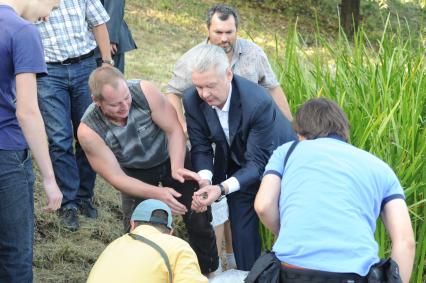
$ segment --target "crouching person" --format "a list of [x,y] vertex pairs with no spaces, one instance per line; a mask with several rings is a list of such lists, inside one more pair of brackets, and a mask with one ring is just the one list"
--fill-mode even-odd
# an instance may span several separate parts
[[191,282],[208,282],[207,278],[201,274],[196,255],[189,245],[182,239],[172,236],[172,216],[170,208],[164,203],[158,200],[150,199],[142,202],[137,206],[133,213],[130,221],[131,227],[131,232],[117,239],[113,242],[105,249],[96,262],[91,271],[87,283],[104,282],[149,282],[153,283],[176,282],[180,282],[184,283]]
[[[293,142],[287,143],[276,149],[267,164],[260,188],[255,201],[255,209],[261,220],[277,237],[273,250],[281,263],[281,281],[288,283],[313,282],[366,282],[368,276],[375,276],[375,265],[379,262],[378,245],[375,240],[376,220],[380,215],[392,242],[391,259],[399,265],[399,274],[403,282],[409,283],[415,250],[413,233],[403,190],[394,172],[386,163],[369,153],[349,144],[349,125],[344,113],[337,104],[327,99],[321,98],[308,101],[297,111],[293,126],[299,137],[299,142],[296,147]],[[382,282],[402,282],[383,280]]]
[[186,168],[190,168],[189,159],[185,163],[186,143],[186,138],[178,121],[176,112],[172,106],[151,82],[142,80],[126,81],[123,75],[118,69],[110,67],[101,67],[92,72],[89,79],[89,84],[94,101],[85,112],[78,130],[78,139],[93,169],[114,187],[122,193],[122,198],[125,232],[129,231],[129,220],[134,209],[144,199],[159,199],[168,205],[174,213],[182,215],[188,234],[189,242],[196,253],[203,273],[207,274],[217,269],[218,259],[214,231],[210,224],[211,218],[210,210],[200,213],[187,212],[190,208],[194,191],[198,189],[197,174]]

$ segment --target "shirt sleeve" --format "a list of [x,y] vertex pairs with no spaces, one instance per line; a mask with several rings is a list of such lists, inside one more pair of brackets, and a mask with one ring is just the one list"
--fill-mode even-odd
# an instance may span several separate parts
[[165,93],[172,93],[180,97],[182,97],[185,90],[192,86],[191,73],[189,70],[188,62],[189,58],[185,54],[178,60],[176,64],[172,73],[172,77],[168,83],[166,87]]
[[268,89],[272,89],[278,86],[279,84],[274,73],[267,57],[267,56],[263,50],[259,47],[257,53],[257,68],[259,73],[259,77],[260,79],[258,83],[264,87]]
[[387,168],[389,168],[388,179],[387,177],[388,182],[384,185],[384,191],[383,198],[381,204],[381,211],[387,202],[396,199],[405,199],[404,192],[402,187],[396,175],[390,167]]
[[15,75],[22,73],[26,73],[47,74],[47,69],[46,64],[44,59],[44,55],[43,46],[41,40],[40,35],[36,27],[32,24],[28,24],[19,30],[13,37],[13,54],[14,71]]
[[99,0],[87,0],[86,3],[86,20],[88,24],[89,28],[92,28],[108,22],[110,18],[108,14],[102,4]]
[[285,156],[288,150],[291,143],[287,143],[275,149],[266,166],[265,167],[265,171],[263,175],[264,176],[268,174],[272,174],[276,175],[281,178],[282,178],[284,171],[283,165]]

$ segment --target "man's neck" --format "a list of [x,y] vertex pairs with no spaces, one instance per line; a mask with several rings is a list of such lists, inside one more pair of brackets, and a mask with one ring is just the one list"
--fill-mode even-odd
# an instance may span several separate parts
[[231,51],[228,53],[227,54],[230,65],[232,63],[233,53],[234,55],[234,50]]
[[21,2],[9,0],[1,0],[0,3],[0,5],[5,5],[9,6],[20,16],[21,16],[24,9],[24,4],[21,3]]

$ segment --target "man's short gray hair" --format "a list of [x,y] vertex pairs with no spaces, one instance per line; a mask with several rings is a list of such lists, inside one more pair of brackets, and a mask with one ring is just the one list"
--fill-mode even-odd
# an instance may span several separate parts
[[216,45],[212,44],[202,44],[197,46],[193,49],[194,55],[195,53],[194,60],[190,63],[190,68],[191,72],[199,72],[201,73],[215,68],[218,74],[224,74],[229,66],[229,61],[227,56],[224,50],[220,47]]

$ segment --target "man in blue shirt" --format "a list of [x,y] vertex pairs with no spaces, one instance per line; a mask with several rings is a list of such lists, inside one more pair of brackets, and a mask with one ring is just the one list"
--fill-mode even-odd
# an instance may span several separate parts
[[277,237],[273,250],[284,266],[280,277],[287,283],[301,283],[309,275],[312,281],[319,280],[339,279],[343,282],[364,282],[372,266],[379,262],[378,247],[374,237],[377,219],[380,215],[392,241],[392,259],[398,263],[402,280],[408,283],[411,273],[414,256],[414,238],[403,190],[394,172],[386,163],[369,153],[349,144],[349,125],[344,113],[337,104],[324,98],[308,100],[297,112],[293,124],[300,141],[288,157],[287,153],[293,143],[286,143],[275,150],[266,167],[263,179],[255,201],[255,209],[261,220]]
[[47,195],[47,204],[44,211],[54,211],[60,207],[62,195],[57,185],[49,156],[43,121],[37,104],[36,75],[46,74],[46,68],[40,36],[32,22],[48,16],[53,7],[58,5],[59,0],[14,0],[10,0],[0,3],[0,56],[1,60],[0,69],[0,282],[32,282],[32,251],[34,228],[34,208],[33,194],[34,174],[32,168],[31,155],[27,147],[30,148],[38,165],[42,178],[42,183]]

